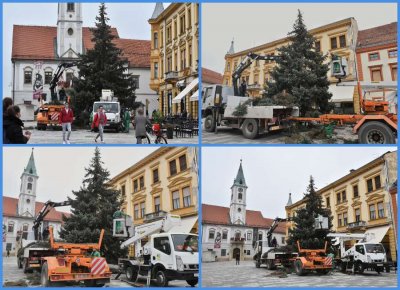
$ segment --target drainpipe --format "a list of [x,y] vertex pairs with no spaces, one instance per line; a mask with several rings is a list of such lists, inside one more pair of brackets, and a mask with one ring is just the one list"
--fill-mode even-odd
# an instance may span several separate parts
[[13,63],[13,78],[12,83],[13,81],[12,90],[12,96],[13,104],[15,104],[15,60]]

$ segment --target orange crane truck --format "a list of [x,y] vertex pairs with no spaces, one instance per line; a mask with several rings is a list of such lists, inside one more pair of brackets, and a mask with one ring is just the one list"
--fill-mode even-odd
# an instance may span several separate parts
[[54,242],[53,229],[50,225],[49,229],[50,235],[50,248],[54,250],[55,254],[51,256],[43,257],[43,261],[41,275],[41,285],[45,287],[54,286],[56,282],[77,282],[84,281],[85,286],[93,287],[95,286],[100,287],[110,282],[111,272],[109,267],[105,258],[99,256],[99,252],[104,234],[104,229],[102,229],[98,243],[83,243],[81,244]]

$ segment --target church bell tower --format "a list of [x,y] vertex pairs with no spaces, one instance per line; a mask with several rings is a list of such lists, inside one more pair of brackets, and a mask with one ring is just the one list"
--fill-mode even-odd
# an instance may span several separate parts
[[57,51],[58,57],[63,58],[77,58],[79,54],[83,54],[83,42],[82,33],[83,35],[82,26],[83,23],[82,18],[82,3],[69,3],[59,3],[58,6],[57,33]]
[[244,176],[242,165],[242,159],[235,179],[231,188],[230,216],[231,223],[235,224],[246,225],[246,195],[247,187]]

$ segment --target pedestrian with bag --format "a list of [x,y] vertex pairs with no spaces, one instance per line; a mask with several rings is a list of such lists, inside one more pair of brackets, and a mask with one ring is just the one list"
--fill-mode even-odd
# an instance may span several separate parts
[[103,132],[104,134],[104,128],[107,123],[107,117],[105,113],[104,112],[103,106],[99,106],[99,107],[96,114],[95,114],[93,118],[92,129],[98,128],[98,133],[96,137],[95,136],[95,141],[97,144],[97,140],[100,136],[101,143],[104,143]]
[[59,115],[59,123],[60,123],[62,127],[63,137],[63,144],[70,144],[69,140],[71,135],[72,127],[71,125],[73,121],[74,115],[72,110],[69,106],[68,102],[66,102],[63,109],[61,111]]

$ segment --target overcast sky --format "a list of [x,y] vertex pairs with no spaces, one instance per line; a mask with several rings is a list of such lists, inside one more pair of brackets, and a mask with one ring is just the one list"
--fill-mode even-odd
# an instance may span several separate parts
[[[12,68],[11,62],[12,40],[12,30],[14,24],[21,25],[30,25],[53,26],[57,26],[57,3],[3,3],[3,97],[7,96],[11,96]],[[120,38],[141,39],[145,39],[149,40],[151,35],[151,28],[148,20],[151,16],[156,3],[106,3],[108,16],[110,19],[109,24],[113,27],[117,27]],[[83,26],[93,27],[98,13],[99,3],[82,3]],[[169,4],[164,4],[165,9]]]
[[[37,187],[37,201],[44,202],[50,200],[56,202],[65,201],[67,196],[74,198],[72,191],[76,191],[80,189],[85,173],[85,169],[89,164],[94,154],[95,147],[35,147],[34,152],[35,161],[37,172],[39,177]],[[28,147],[3,147],[3,195],[18,198],[20,191],[20,177],[28,163],[32,149]],[[111,178],[131,166],[158,148],[156,147],[145,148],[131,147],[102,147],[100,150],[104,167],[109,170]],[[62,210],[69,210],[63,207]]]
[[354,17],[357,21],[359,30],[362,30],[397,21],[397,4],[381,3],[298,3],[228,3],[207,3],[202,5],[202,66],[223,74],[225,62],[224,57],[229,48],[233,37],[236,52],[286,37],[288,32],[292,30],[293,24],[297,16],[297,10],[300,9],[303,13],[305,24],[310,29],[350,17]]
[[316,188],[319,189],[344,176],[352,169],[356,169],[389,151],[394,151],[396,147],[281,147],[202,147],[202,203],[229,207],[231,193],[230,188],[237,173],[241,157],[243,161],[243,169],[247,187],[247,210],[260,210],[267,218],[285,217],[285,206],[288,200],[288,193],[292,192],[292,201],[295,202],[301,199],[309,183],[310,174],[314,177]]

